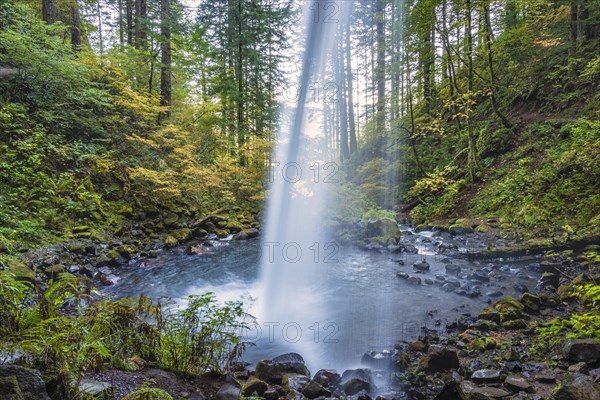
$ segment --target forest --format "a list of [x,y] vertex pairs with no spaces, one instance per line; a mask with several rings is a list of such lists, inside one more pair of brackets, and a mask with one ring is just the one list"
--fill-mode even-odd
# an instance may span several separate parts
[[[0,0],[0,398],[12,400],[45,399],[313,398],[452,399],[507,398],[600,399],[600,167],[600,1],[585,0]],[[381,369],[394,396],[375,391],[375,378],[332,376],[320,372],[300,384],[284,373],[306,376],[304,360],[265,363],[262,347],[238,334],[256,324],[251,306],[240,300],[221,302],[218,285],[198,284],[209,291],[167,301],[146,285],[151,277],[131,291],[119,287],[146,267],[170,269],[169,257],[202,258],[198,268],[224,268],[221,276],[229,279],[228,263],[250,264],[247,253],[231,258],[219,246],[246,252],[287,221],[265,219],[276,193],[270,173],[284,161],[279,150],[293,114],[304,107],[308,103],[304,145],[318,149],[321,164],[335,166],[335,189],[317,228],[328,234],[343,258],[336,268],[350,272],[344,257],[357,257],[373,270],[373,283],[389,261],[414,266],[417,276],[395,271],[391,279],[445,287],[454,280],[427,278],[429,268],[451,274],[448,265],[462,265],[464,275],[452,295],[478,299],[470,323],[448,311],[450,338],[422,336],[394,348],[388,365],[365,363],[375,371]],[[300,60],[310,46],[310,24],[327,26],[328,37],[317,37],[324,49],[310,72]],[[514,269],[525,263],[521,281],[502,286],[502,300],[491,294],[504,262]],[[255,367],[242,364],[246,349],[259,348]],[[260,286],[267,270],[256,261],[251,280]],[[478,372],[501,368],[503,378],[475,378]],[[115,370],[109,391],[97,377]],[[508,378],[521,371],[527,387]],[[297,201],[291,198],[281,210],[292,213]],[[470,364],[476,357],[489,359],[477,369]],[[274,379],[274,365],[289,369]],[[534,372],[554,377],[534,380]],[[132,385],[134,373],[146,378]],[[156,369],[173,375],[151,376]]]

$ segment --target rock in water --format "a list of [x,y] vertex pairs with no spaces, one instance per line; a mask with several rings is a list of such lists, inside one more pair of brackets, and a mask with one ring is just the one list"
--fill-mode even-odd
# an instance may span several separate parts
[[270,383],[281,384],[285,373],[293,373],[303,375],[310,377],[310,373],[307,368],[303,359],[298,353],[288,353],[274,358],[271,360],[263,360],[256,364],[256,377],[259,379]]
[[345,393],[350,396],[354,395],[363,391],[368,393],[374,391],[375,387],[371,371],[370,369],[360,368],[361,369],[346,370],[342,375],[341,386]]
[[594,363],[600,359],[600,342],[594,339],[577,339],[568,341],[565,346],[563,352],[564,357],[569,360],[575,362],[579,362]]
[[392,365],[392,360],[391,353],[369,352],[371,353],[366,353],[362,356],[361,360],[361,364],[371,368],[376,369],[390,370]]
[[420,260],[422,261],[418,261],[413,264],[413,268],[418,271],[428,271],[430,268],[430,264],[425,261],[426,260]]
[[331,369],[321,369],[314,376],[313,380],[321,385],[326,388],[336,388],[340,381],[341,381],[341,377],[339,373],[335,370]]
[[0,398],[3,400],[50,400],[47,394],[45,384],[41,377],[39,371],[18,366],[10,365],[0,365]]

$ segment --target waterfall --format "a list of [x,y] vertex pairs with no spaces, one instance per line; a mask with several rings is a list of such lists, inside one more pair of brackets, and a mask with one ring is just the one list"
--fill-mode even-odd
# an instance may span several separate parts
[[346,13],[330,7],[339,7],[340,2],[317,1],[306,3],[302,11],[305,28],[305,45],[294,104],[281,117],[290,121],[279,129],[273,166],[270,172],[270,191],[266,211],[262,245],[260,289],[257,314],[263,333],[262,337],[269,335],[269,341],[276,343],[278,348],[301,353],[309,365],[319,363],[324,330],[335,329],[333,321],[326,321],[326,305],[322,301],[327,285],[323,278],[324,270],[329,263],[336,262],[337,244],[326,237],[324,222],[328,208],[328,198],[337,180],[338,165],[330,159],[322,129],[322,106],[328,95],[327,90],[335,90],[335,82],[324,82],[326,61],[334,40],[334,30]]

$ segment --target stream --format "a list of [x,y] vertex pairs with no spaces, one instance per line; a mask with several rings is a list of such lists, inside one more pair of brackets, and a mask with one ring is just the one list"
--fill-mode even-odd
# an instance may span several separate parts
[[[322,368],[344,369],[359,366],[364,352],[392,349],[396,342],[417,340],[423,326],[435,330],[443,337],[446,323],[464,314],[476,313],[488,304],[504,296],[518,296],[524,290],[534,288],[541,274],[538,270],[539,263],[534,259],[504,259],[469,261],[462,253],[483,247],[477,236],[470,234],[455,236],[445,233],[426,231],[417,233],[409,226],[400,226],[403,232],[401,243],[406,249],[400,253],[379,252],[341,246],[330,259],[334,262],[324,264],[323,276],[318,284],[319,296],[303,295],[303,308],[314,310],[315,320],[295,319],[292,314],[287,321],[261,321],[260,310],[254,309],[253,300],[261,293],[259,266],[262,252],[260,239],[241,241],[213,240],[210,254],[188,255],[180,248],[163,252],[158,258],[144,261],[142,265],[123,267],[114,272],[117,276],[116,283],[104,291],[115,297],[131,297],[143,293],[157,299],[167,297],[180,302],[188,295],[214,292],[219,301],[242,300],[250,313],[257,316],[257,324],[243,336],[257,345],[246,350],[243,360],[252,363],[291,351],[301,353],[313,373]],[[419,273],[412,264],[425,260],[430,266],[430,270]],[[460,272],[447,270],[447,265],[460,267]],[[452,251],[441,254],[441,246]]]

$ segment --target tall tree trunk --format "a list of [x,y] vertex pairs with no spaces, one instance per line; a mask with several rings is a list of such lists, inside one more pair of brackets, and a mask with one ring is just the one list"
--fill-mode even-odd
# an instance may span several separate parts
[[81,26],[80,16],[78,4],[75,2],[71,8],[71,29],[70,27],[71,35],[71,46],[74,51],[80,51],[82,43]]
[[103,55],[104,49],[103,36],[103,32],[102,17],[100,0],[97,0],[96,4],[98,21],[99,44],[100,55]]
[[[237,96],[237,123],[238,145],[242,145],[246,142],[244,116],[244,78],[243,69],[244,65],[243,52],[243,38],[242,17],[243,13],[242,2],[241,0],[237,0],[237,16],[236,21],[237,33],[237,58],[236,62]],[[245,166],[245,159],[240,157],[240,164]]]
[[492,29],[491,24],[489,3],[483,0],[482,4],[482,8],[484,28],[484,33],[483,38],[486,47],[488,59],[488,66],[490,74],[491,92],[491,97],[492,107],[495,113],[502,123],[507,129],[514,130],[514,126],[507,116],[502,113],[498,104],[497,95],[496,78],[493,59],[492,44]]
[[161,35],[162,39],[161,46],[161,100],[160,105],[167,108],[167,109],[161,112],[161,115],[158,120],[170,118],[170,108],[172,104],[171,64],[171,30],[170,7],[170,0],[161,0]]
[[140,49],[146,49],[147,47],[147,0],[135,0],[135,48]]
[[354,111],[353,90],[353,78],[351,54],[351,37],[350,22],[346,23],[345,41],[346,73],[345,75],[347,83],[347,99],[348,113],[349,135],[350,153],[354,153],[357,149],[357,140]]
[[123,10],[123,0],[118,0],[117,4],[118,10],[118,22],[119,38],[119,42],[122,47],[124,44],[124,31]]
[[124,0],[125,2],[126,17],[127,35],[127,43],[130,47],[134,45],[134,24],[132,0]]
[[[472,23],[472,5],[471,0],[466,0],[465,4],[467,16],[465,30],[467,41],[466,55],[468,74],[468,93],[469,97],[474,97],[474,80],[473,57],[473,46]],[[476,149],[476,145],[473,130],[471,110],[472,104],[468,104],[464,107],[467,107],[467,128],[468,150],[468,169],[471,180],[473,183],[477,178],[477,172],[479,168]]]
[[42,0],[42,13],[44,21],[48,24],[52,24],[57,21],[58,15],[56,5],[56,0]]
[[376,0],[376,11],[375,15],[376,21],[377,51],[377,62],[375,74],[376,78],[377,87],[376,124],[379,131],[385,128],[385,48],[385,25],[384,0]]
[[348,139],[348,121],[346,95],[345,89],[346,89],[344,74],[344,55],[341,48],[343,42],[341,39],[342,31],[341,28],[338,32],[338,36],[333,55],[336,81],[341,84],[337,91],[337,101],[339,120],[340,124],[339,125],[339,140],[340,160],[343,161],[349,158],[350,153]]
[[578,31],[578,7],[577,3],[572,2],[570,8],[570,39],[569,56],[572,57],[575,53],[577,47]]

